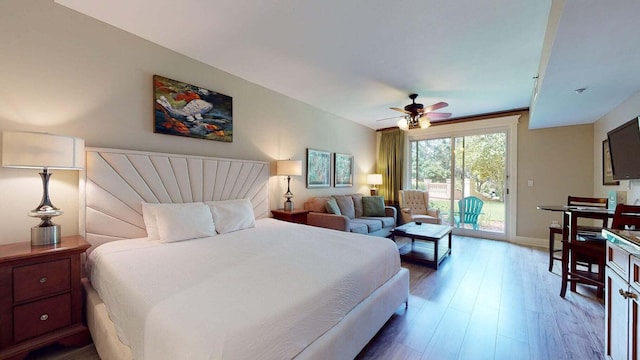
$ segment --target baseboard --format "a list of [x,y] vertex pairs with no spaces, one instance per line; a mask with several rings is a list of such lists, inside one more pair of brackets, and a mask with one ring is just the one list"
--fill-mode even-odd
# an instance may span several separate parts
[[547,239],[529,237],[519,236],[514,237],[516,238],[509,239],[509,243],[510,242],[521,245],[528,246],[537,247],[541,248],[548,249],[549,245],[549,240]]

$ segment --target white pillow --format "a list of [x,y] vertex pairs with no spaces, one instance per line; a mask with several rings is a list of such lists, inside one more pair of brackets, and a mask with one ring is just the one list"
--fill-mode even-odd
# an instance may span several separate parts
[[165,242],[172,242],[198,238],[214,236],[216,232],[211,212],[208,206],[203,203],[191,203],[181,207],[169,206],[160,206],[155,209],[156,213],[157,227],[160,241]]
[[205,203],[211,207],[211,212],[213,215],[213,219],[216,226],[216,231],[220,234],[222,234],[244,229],[255,227],[255,218],[251,202],[247,199],[239,199],[237,200],[213,201],[207,202]]
[[[152,240],[159,240],[160,238],[157,221],[157,209],[160,208],[165,208],[165,207],[174,209],[177,211],[183,208],[187,208],[195,204],[199,204],[204,205],[204,203],[150,203],[142,202],[142,206],[143,220],[145,224],[147,235],[148,238]],[[211,216],[210,212],[208,216]]]
[[142,208],[143,220],[145,224],[147,235],[148,238],[152,240],[158,240],[159,236],[157,226],[156,213],[156,209],[161,206],[165,204],[159,204],[142,202]]

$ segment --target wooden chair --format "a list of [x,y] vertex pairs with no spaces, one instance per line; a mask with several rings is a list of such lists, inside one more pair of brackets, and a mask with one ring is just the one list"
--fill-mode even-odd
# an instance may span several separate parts
[[[608,208],[608,198],[592,198],[568,196],[567,202],[567,206],[587,206]],[[562,236],[563,232],[563,227],[549,226],[549,272],[553,271],[554,260],[562,260],[562,258],[554,256],[554,254],[562,251],[562,248],[556,249],[555,246],[555,241],[556,235]],[[600,231],[601,228],[590,226],[579,226],[578,231],[595,232]],[[562,221],[563,226],[566,226],[568,221],[567,215],[565,214]],[[603,223],[603,227],[606,227],[606,218]]]
[[[596,212],[592,213],[582,213],[574,212],[571,216],[584,217],[603,221],[601,226],[593,226],[577,225],[577,219],[572,220],[576,223],[576,230],[568,228],[569,215],[565,212],[563,235],[568,234],[562,241],[562,283],[560,296],[564,298],[566,292],[567,284],[571,283],[571,290],[576,292],[576,283],[596,286],[596,296],[602,298],[604,293],[604,283],[605,251],[606,243],[600,234],[602,228],[607,227],[609,215]],[[606,198],[592,198],[568,197],[569,206],[607,208],[608,202]],[[586,267],[584,270],[577,266]],[[575,232],[575,239],[571,234]]]
[[627,205],[623,204],[619,204],[616,208],[611,227],[613,229],[618,229],[623,230],[627,227],[631,227],[633,226],[635,230],[640,230],[640,206]]

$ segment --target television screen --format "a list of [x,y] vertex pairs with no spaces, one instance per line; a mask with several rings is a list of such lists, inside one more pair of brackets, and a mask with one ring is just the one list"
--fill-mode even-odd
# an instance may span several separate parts
[[609,142],[613,175],[614,180],[621,180],[640,179],[640,116],[612,130],[607,134]]

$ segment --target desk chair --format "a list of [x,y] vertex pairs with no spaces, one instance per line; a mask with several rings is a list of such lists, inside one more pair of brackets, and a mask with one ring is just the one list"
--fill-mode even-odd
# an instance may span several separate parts
[[[571,221],[576,227],[575,231],[571,231],[570,226],[566,229],[570,215],[565,213],[564,220],[565,231],[570,232],[568,238],[562,240],[562,283],[560,296],[565,298],[567,283],[571,283],[571,290],[575,292],[577,283],[596,286],[596,296],[602,298],[604,294],[605,276],[605,263],[606,241],[600,234],[602,228],[607,227],[609,214],[594,213],[575,211],[571,213]],[[573,200],[572,206],[583,206],[607,208],[607,198],[573,198],[569,197],[569,200]],[[579,217],[594,219],[603,221],[601,227],[577,225],[577,221]],[[578,268],[578,266],[585,266],[586,270]],[[592,266],[597,264],[597,270]],[[575,233],[575,239],[571,234]]]
[[616,229],[623,230],[627,227],[631,227],[633,226],[635,230],[640,230],[640,206],[627,205],[623,204],[619,204],[616,208],[611,227],[612,229]]
[[[567,206],[586,206],[607,208],[608,204],[608,198],[592,198],[568,196],[567,202]],[[561,235],[562,237],[563,229],[561,225],[560,227],[554,226],[549,226],[549,272],[553,271],[554,260],[562,260],[562,258],[554,256],[555,253],[563,251],[561,248],[557,249],[555,247],[555,235]],[[590,226],[578,226],[578,232],[597,232],[601,230],[601,228]],[[562,225],[566,226],[568,219],[564,213]],[[606,217],[603,221],[603,227],[607,227]]]

